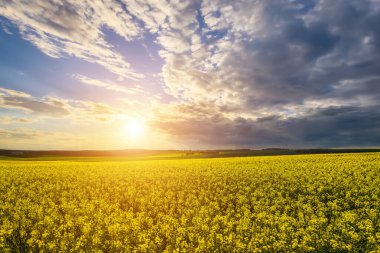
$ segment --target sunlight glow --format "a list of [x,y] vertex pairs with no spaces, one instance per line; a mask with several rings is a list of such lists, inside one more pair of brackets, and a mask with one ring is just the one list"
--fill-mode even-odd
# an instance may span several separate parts
[[125,132],[128,138],[135,139],[143,137],[144,133],[146,132],[146,128],[145,123],[141,120],[136,119],[132,119],[128,121],[125,126]]

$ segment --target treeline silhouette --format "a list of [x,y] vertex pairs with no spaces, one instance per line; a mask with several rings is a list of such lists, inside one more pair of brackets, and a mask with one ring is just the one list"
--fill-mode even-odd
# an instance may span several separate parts
[[256,156],[279,155],[315,154],[349,153],[380,152],[380,149],[367,148],[365,149],[294,149],[272,148],[267,148],[258,150],[250,149],[228,149],[206,150],[152,150],[138,149],[116,150],[12,150],[0,149],[0,156],[17,157],[23,158],[48,156],[77,157],[152,157],[156,156],[161,158],[165,158],[165,156],[172,158],[174,157],[178,158],[205,157],[203,158],[211,157],[235,157]]

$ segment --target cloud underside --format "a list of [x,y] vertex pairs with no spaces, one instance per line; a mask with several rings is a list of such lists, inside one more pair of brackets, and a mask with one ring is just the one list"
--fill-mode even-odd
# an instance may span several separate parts
[[304,117],[282,119],[275,117],[269,117],[259,118],[254,120],[241,118],[232,119],[216,116],[208,118],[199,119],[195,118],[183,120],[163,121],[157,123],[153,126],[163,131],[171,133],[173,137],[179,140],[184,140],[192,146],[201,148],[210,147],[224,147],[228,148],[249,147],[261,148],[268,147],[299,148],[324,147],[376,147],[380,142],[380,113],[377,107],[370,108],[340,107],[331,107],[316,111]]
[[[111,4],[106,1],[64,1],[58,4],[51,1],[35,1],[26,5],[23,1],[13,1],[0,7],[1,13],[19,27],[21,34],[48,55],[55,57],[70,55],[99,64],[120,76],[138,79],[145,75],[135,71],[127,56],[123,56],[107,41],[105,28],[130,41],[142,38],[148,33],[153,34],[161,48],[159,54],[163,58],[162,75],[165,90],[175,102],[158,104],[153,108],[152,125],[177,140],[200,146],[324,146],[380,146],[380,39],[380,0],[337,0],[332,2],[325,0],[300,1],[278,0],[238,1],[169,1],[163,5],[161,1],[147,0],[115,1]],[[25,96],[9,96],[1,98],[3,106],[19,108],[52,115],[64,115],[70,112],[68,108],[51,98],[35,101]],[[135,92],[123,89],[114,83],[103,84],[79,74],[76,78],[84,83],[123,93]]]

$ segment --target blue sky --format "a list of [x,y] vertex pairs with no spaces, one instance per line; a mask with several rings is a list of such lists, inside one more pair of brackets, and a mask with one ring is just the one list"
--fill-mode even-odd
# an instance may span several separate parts
[[[334,147],[378,147],[380,143],[380,113],[378,109],[380,98],[380,0],[338,0],[333,2],[324,0],[303,1],[291,0],[225,1],[128,0],[112,1],[37,1],[15,0],[0,3],[0,148],[29,149],[59,149],[190,148]],[[144,133],[134,137],[129,134],[131,122],[138,123]]]

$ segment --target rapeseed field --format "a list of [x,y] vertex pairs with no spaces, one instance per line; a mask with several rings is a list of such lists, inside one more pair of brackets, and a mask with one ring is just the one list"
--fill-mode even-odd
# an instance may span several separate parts
[[0,252],[380,252],[380,154],[366,153],[362,154],[343,154],[201,159],[130,161],[0,161]]

